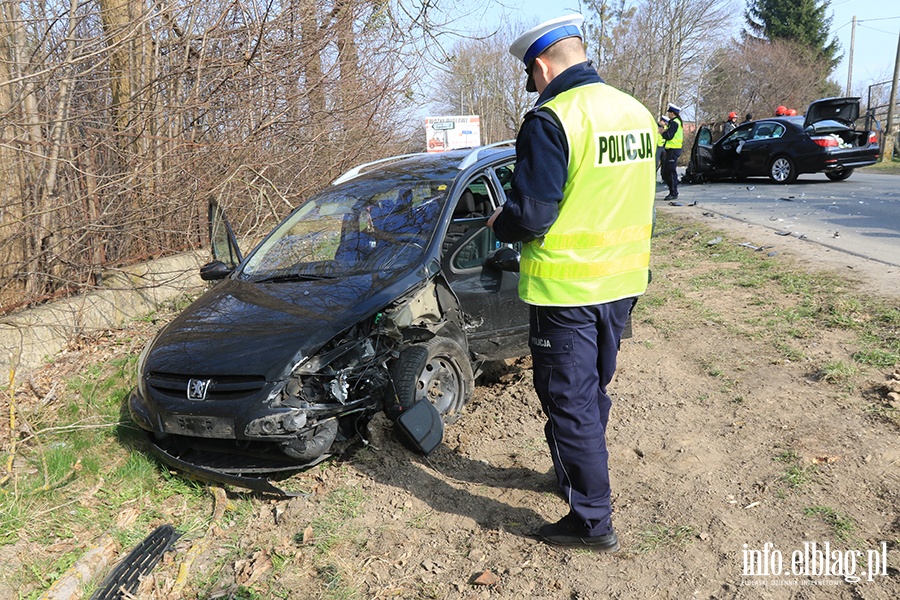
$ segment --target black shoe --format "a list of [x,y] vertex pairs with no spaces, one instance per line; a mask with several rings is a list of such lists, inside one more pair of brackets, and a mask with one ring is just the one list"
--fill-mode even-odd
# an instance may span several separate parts
[[560,546],[585,548],[598,552],[615,552],[620,548],[615,530],[606,535],[592,536],[588,535],[585,527],[576,516],[571,513],[558,522],[541,526],[536,534],[543,541],[550,544]]
[[674,194],[669,194],[663,199],[667,201],[670,200],[677,200],[678,196],[678,194],[672,195]]

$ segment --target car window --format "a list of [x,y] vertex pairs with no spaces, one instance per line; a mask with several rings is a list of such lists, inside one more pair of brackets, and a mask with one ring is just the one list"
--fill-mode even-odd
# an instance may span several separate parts
[[233,270],[242,259],[236,240],[230,225],[225,217],[224,212],[214,201],[210,201],[209,208],[210,242],[213,258],[220,261]]
[[456,271],[461,271],[473,269],[480,269],[488,255],[492,252],[499,246],[499,242],[490,228],[483,227],[474,236],[461,246],[458,249],[451,258],[451,266]]
[[753,140],[770,139],[782,137],[785,131],[785,127],[779,123],[759,123],[754,127],[751,139]]
[[496,168],[495,169],[495,173],[502,187],[503,197],[499,199],[501,204],[506,201],[506,195],[511,190],[513,174],[514,173],[515,163],[509,163]]
[[328,190],[308,200],[280,225],[249,257],[241,274],[255,280],[309,276],[337,276],[381,271],[406,266],[421,256],[431,237],[446,195],[447,183],[440,181],[397,181],[387,179],[378,181],[361,181],[357,184]]
[[487,219],[493,211],[491,188],[485,176],[479,176],[468,183],[456,201],[452,214],[452,218],[445,235],[441,252],[446,253],[459,240],[474,229],[484,227]]
[[712,133],[710,129],[706,127],[701,127],[697,135],[697,143],[700,145],[712,145]]
[[750,138],[752,131],[752,127],[741,127],[736,129],[721,139],[719,143],[723,144],[733,144],[737,142],[746,140]]

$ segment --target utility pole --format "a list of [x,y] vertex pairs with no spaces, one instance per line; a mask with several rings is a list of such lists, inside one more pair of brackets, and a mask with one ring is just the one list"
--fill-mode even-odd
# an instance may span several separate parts
[[852,19],[851,38],[848,63],[848,72],[846,90],[846,96],[851,96],[852,75],[855,38],[855,33],[857,22],[857,17],[854,15]]
[[898,78],[900,80],[900,35],[898,35],[898,43],[889,103],[888,110],[884,149],[881,159],[881,161],[890,163],[893,159],[894,137],[894,110],[897,99]]

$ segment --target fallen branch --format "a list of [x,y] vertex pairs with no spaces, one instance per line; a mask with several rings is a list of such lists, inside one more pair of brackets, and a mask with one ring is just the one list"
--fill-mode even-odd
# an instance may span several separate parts
[[40,600],[68,600],[72,598],[80,597],[81,589],[83,585],[104,571],[116,553],[116,541],[108,534],[102,534],[96,545],[80,558],[58,579],[48,589],[40,598]]

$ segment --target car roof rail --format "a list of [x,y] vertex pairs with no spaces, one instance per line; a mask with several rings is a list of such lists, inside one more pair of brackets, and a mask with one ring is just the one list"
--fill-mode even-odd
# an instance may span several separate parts
[[347,171],[332,181],[332,185],[336,185],[343,183],[361,175],[364,169],[380,164],[388,162],[395,161],[411,157],[418,156],[423,153],[411,153],[409,154],[399,155],[385,158],[359,165]]
[[478,147],[474,149],[467,155],[462,160],[457,167],[460,170],[466,169],[479,160],[479,154],[484,150],[501,146],[514,145],[515,143],[515,139],[511,139],[495,143]]

